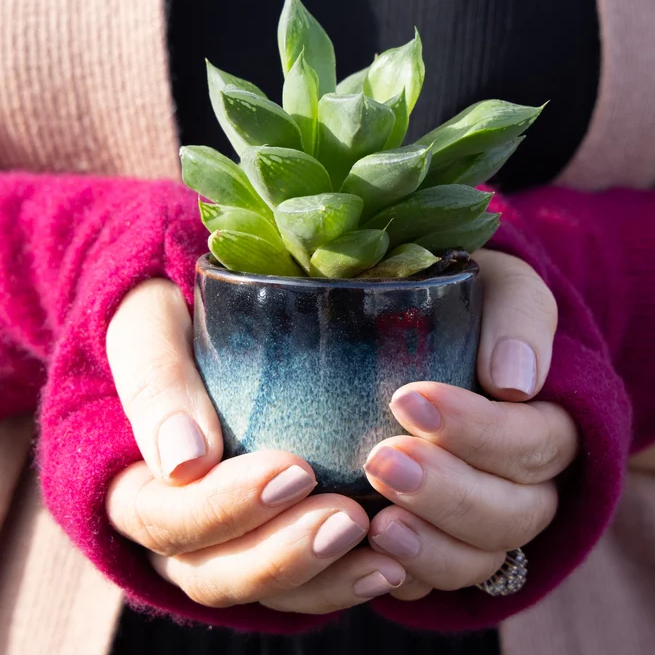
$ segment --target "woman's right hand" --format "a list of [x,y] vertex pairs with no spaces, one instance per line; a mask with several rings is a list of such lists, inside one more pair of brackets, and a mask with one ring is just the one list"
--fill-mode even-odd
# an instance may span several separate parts
[[257,452],[221,461],[223,447],[219,421],[195,366],[192,353],[192,323],[184,300],[178,288],[165,280],[151,280],[140,285],[125,298],[111,322],[107,338],[107,353],[119,395],[145,461],[130,466],[113,481],[107,499],[108,517],[118,532],[152,552],[150,560],[159,574],[200,604],[220,608],[255,602],[283,611],[319,614],[349,607],[396,589],[405,581],[405,570],[396,561],[367,547],[352,550],[366,535],[370,524],[364,511],[355,501],[332,493],[307,497],[316,484],[312,469],[303,459],[282,451]]

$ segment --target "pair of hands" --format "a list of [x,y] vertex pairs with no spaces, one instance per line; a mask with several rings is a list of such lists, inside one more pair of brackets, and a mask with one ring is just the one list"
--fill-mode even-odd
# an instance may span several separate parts
[[[316,482],[311,466],[295,455],[280,451],[257,452],[223,461],[220,424],[193,362],[191,321],[181,293],[172,283],[154,279],[136,288],[124,300],[109,326],[106,349],[118,392],[144,460],[125,469],[113,482],[106,500],[109,519],[118,532],[149,550],[153,567],[197,603],[217,608],[257,602],[279,611],[325,613],[353,606],[388,592],[400,600],[418,600],[433,589],[454,590],[485,581],[502,565],[507,551],[527,544],[553,521],[558,501],[554,479],[574,460],[579,442],[575,424],[563,409],[547,402],[527,402],[540,390],[548,373],[557,318],[556,304],[546,286],[528,265],[507,255],[482,250],[476,254],[485,287],[484,315],[477,374],[483,387],[497,402],[459,388],[431,382],[416,382],[397,390],[389,406],[409,436],[390,437],[372,450],[365,468],[370,484],[394,503],[370,520],[355,501],[335,494],[309,495]],[[366,537],[367,545],[353,550]]]

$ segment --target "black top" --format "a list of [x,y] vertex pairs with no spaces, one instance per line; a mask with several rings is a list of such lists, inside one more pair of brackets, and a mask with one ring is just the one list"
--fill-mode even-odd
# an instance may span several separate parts
[[[370,64],[374,53],[403,44],[412,38],[415,25],[423,38],[426,75],[423,91],[411,119],[408,141],[414,140],[477,100],[496,98],[531,105],[550,104],[529,132],[529,136],[495,181],[502,189],[511,190],[550,181],[566,165],[585,134],[595,102],[600,68],[600,48],[595,0],[386,0],[303,0],[335,42],[339,79]],[[232,152],[213,115],[206,86],[204,58],[231,73],[257,84],[271,99],[281,101],[282,74],[277,52],[276,27],[283,0],[185,0],[171,1],[169,40],[173,89],[182,144],[210,145],[226,153]],[[410,631],[377,617],[364,606],[347,612],[342,622],[318,633],[294,637],[244,636],[223,629],[183,628],[163,619],[151,620],[125,609],[114,647],[114,655],[181,655],[188,654],[255,655],[389,654],[496,655],[500,652],[496,631],[450,637]]]

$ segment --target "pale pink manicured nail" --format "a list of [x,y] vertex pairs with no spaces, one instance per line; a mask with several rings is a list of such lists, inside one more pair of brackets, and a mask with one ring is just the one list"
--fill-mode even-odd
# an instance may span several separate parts
[[297,498],[301,498],[312,490],[317,484],[313,477],[301,467],[297,465],[293,465],[280,473],[270,481],[264,488],[261,495],[262,504],[272,507],[288,503]]
[[388,567],[390,570],[375,571],[361,578],[354,583],[353,590],[355,595],[361,598],[374,598],[388,593],[395,588],[399,587],[404,581],[403,577],[398,576],[397,572]]
[[403,423],[413,425],[421,431],[428,433],[434,433],[438,431],[441,426],[442,422],[441,416],[436,407],[421,394],[415,391],[398,391],[392,398],[390,407],[395,416]]
[[522,341],[514,339],[504,339],[497,344],[493,352],[491,360],[491,380],[494,386],[499,389],[513,389],[531,396],[534,392],[536,387],[537,366],[536,357],[533,349],[529,345]]
[[370,538],[379,547],[389,554],[402,559],[412,558],[418,555],[420,551],[421,545],[419,537],[416,532],[401,522],[397,521],[393,521],[380,533]]
[[160,427],[157,440],[162,470],[165,476],[170,476],[180,465],[204,456],[207,452],[207,445],[204,437],[193,419],[186,415],[180,413],[172,416],[165,420]]
[[367,531],[354,521],[344,512],[337,512],[329,517],[319,528],[315,536],[313,546],[313,550],[316,556],[320,558],[324,558],[333,557],[344,553],[356,545],[363,537]]
[[387,486],[399,493],[410,493],[418,491],[422,484],[424,477],[424,471],[418,462],[401,451],[391,447],[384,446],[374,451],[364,466],[366,473],[376,478]]

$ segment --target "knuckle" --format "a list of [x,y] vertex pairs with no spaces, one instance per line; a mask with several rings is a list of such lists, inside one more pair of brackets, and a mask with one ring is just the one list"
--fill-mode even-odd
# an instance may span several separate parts
[[159,356],[152,361],[133,383],[132,387],[125,395],[123,399],[123,405],[127,415],[135,415],[141,408],[150,406],[161,396],[179,384],[183,376],[179,366],[174,363],[175,359]]
[[479,493],[479,486],[477,482],[471,481],[468,485],[461,482],[454,487],[448,502],[437,518],[436,524],[447,526],[454,523],[459,524],[464,520],[473,509],[475,505],[475,499]]
[[505,428],[506,420],[505,411],[501,403],[491,402],[486,407],[484,412],[471,412],[466,418],[470,430],[475,436],[471,446],[470,451],[466,460],[474,455],[481,456],[494,455],[499,449],[502,450],[503,442],[506,438],[506,432]]
[[484,563],[479,566],[479,569],[476,575],[469,579],[467,586],[471,586],[484,583],[497,573],[503,565],[507,556],[506,552],[504,550],[496,553],[489,553]]
[[179,550],[171,538],[170,532],[156,521],[153,517],[157,512],[153,510],[153,494],[149,493],[147,485],[138,492],[135,500],[134,511],[132,519],[133,523],[133,533],[138,536],[139,543],[149,550],[158,554],[169,557],[178,554]]
[[233,503],[228,494],[220,493],[215,493],[198,502],[192,510],[192,516],[197,530],[203,533],[211,531],[215,541],[219,543],[242,536],[245,532],[244,527],[236,518],[233,508]]
[[299,576],[289,561],[284,562],[278,561],[274,558],[267,562],[259,571],[257,576],[256,585],[261,590],[260,595],[265,596],[278,594],[291,591],[304,582]]
[[535,435],[532,444],[528,445],[518,454],[515,481],[524,484],[534,484],[550,479],[558,462],[560,458],[558,444],[558,440],[553,433],[552,422],[547,414],[541,411],[534,406],[524,408],[530,410],[531,435]]
[[224,609],[232,606],[236,604],[232,599],[227,597],[224,592],[218,590],[211,580],[203,576],[188,573],[180,586],[181,590],[193,601],[204,606],[217,609]]
[[526,505],[516,510],[508,519],[505,531],[498,535],[498,541],[492,545],[492,550],[500,550],[507,551],[523,546],[534,538],[549,525],[554,515],[553,509],[554,505],[551,493],[544,493],[545,489],[539,488],[539,493],[531,494]]

